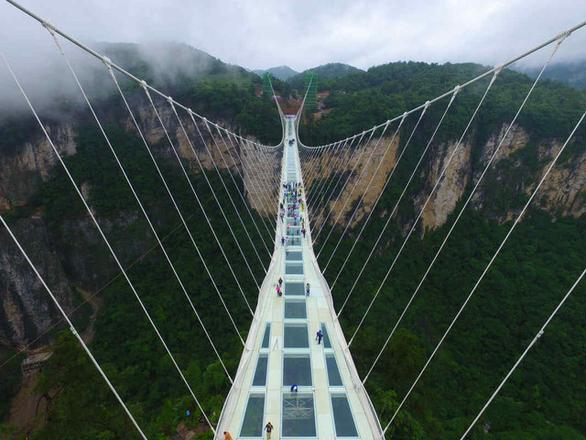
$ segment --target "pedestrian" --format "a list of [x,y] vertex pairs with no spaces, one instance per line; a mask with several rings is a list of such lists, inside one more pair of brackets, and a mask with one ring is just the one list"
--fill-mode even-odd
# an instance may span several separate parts
[[279,297],[283,295],[282,294],[281,288],[279,284],[277,284],[276,287],[276,292]]
[[281,277],[280,277],[278,281],[279,286],[282,286],[283,281]]
[[283,247],[285,244],[285,238],[283,235],[281,238],[281,243]]
[[225,431],[223,432],[224,436],[224,440],[233,440],[233,438],[229,432]]
[[299,392],[298,391],[298,385],[296,384],[292,384],[290,388],[290,392],[295,393]]
[[283,208],[283,204],[281,201],[280,206],[281,211]]
[[316,334],[316,338],[318,345],[320,345],[323,337],[323,333],[321,329],[319,329]]
[[302,228],[301,232],[302,232],[304,239],[306,236],[306,232],[305,228]]
[[265,430],[267,434],[267,440],[270,440],[271,438],[271,433],[273,429],[273,426],[271,422],[269,421],[265,426]]
[[309,296],[310,294],[310,284],[308,283],[306,283],[306,296]]

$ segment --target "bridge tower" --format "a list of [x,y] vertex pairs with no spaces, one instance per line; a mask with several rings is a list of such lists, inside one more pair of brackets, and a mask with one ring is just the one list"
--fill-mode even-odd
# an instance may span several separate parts
[[309,70],[305,75],[305,89],[307,90],[304,107],[304,111],[308,113],[314,113],[317,109],[317,94],[318,78],[318,74]]

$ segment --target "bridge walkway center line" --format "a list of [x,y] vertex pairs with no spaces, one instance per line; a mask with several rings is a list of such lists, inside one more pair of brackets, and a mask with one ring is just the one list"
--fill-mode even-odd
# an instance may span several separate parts
[[[224,431],[229,431],[234,439],[266,439],[265,425],[269,422],[274,426],[270,440],[279,439],[382,439],[382,430],[371,402],[360,380],[341,329],[336,319],[330,290],[320,270],[313,250],[298,152],[294,116],[285,116],[285,136],[282,163],[279,205],[283,203],[284,213],[283,220],[277,217],[277,231],[274,242],[275,248],[266,277],[261,287],[254,317],[234,382],[221,413],[215,439],[224,439]],[[276,289],[280,277],[283,281],[282,295],[278,295]],[[323,332],[323,339],[319,345],[316,337],[319,329]],[[305,238],[302,232],[302,222],[306,230]],[[306,294],[308,282],[310,291]],[[287,241],[283,246],[282,237]]]

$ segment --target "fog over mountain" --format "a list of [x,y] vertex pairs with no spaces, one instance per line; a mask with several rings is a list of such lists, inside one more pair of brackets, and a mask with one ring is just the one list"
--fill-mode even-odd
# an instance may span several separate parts
[[[213,54],[228,62],[252,69],[286,65],[297,71],[334,61],[352,65],[363,69],[390,61],[413,60],[432,62],[477,62],[485,64],[497,64],[556,35],[583,20],[586,15],[586,3],[582,0],[532,0],[470,0],[465,2],[450,0],[423,1],[343,0],[337,2],[334,9],[329,3],[304,0],[293,2],[276,2],[269,0],[254,0],[217,2],[210,0],[178,0],[171,3],[161,0],[132,0],[121,2],[110,0],[87,0],[81,3],[73,0],[20,0],[24,5],[83,41],[126,41],[133,42],[176,41],[183,42]],[[32,58],[36,57],[46,43],[46,30],[5,2],[0,3],[0,39],[3,50]],[[565,44],[559,55],[560,60],[573,60],[583,57],[586,37],[574,34]]]

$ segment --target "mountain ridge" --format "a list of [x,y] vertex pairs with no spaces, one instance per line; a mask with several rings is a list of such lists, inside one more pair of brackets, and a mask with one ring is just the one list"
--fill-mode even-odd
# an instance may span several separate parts
[[[101,243],[38,129],[27,119],[0,126],[0,202],[8,200],[0,209],[20,237],[27,237],[36,260],[69,310],[80,307],[74,321],[85,330],[92,310],[85,310],[78,288],[101,295],[92,346],[152,437],[174,438],[181,426],[199,439],[208,435],[171,369],[163,359],[124,283],[116,280],[99,291],[116,273]],[[465,419],[491,389],[537,325],[584,260],[584,181],[586,162],[582,133],[567,151],[533,210],[523,219],[517,233],[497,261],[464,318],[423,383],[399,417],[391,435],[399,440],[452,438],[461,433]],[[452,241],[426,284],[423,298],[401,326],[368,384],[371,397],[384,422],[456,308],[493,250],[567,132],[575,108],[583,108],[585,94],[556,83],[546,83],[524,112]],[[153,241],[87,113],[76,109],[47,122],[65,161],[72,166],[108,235],[113,235],[125,263],[132,264],[131,276],[168,333],[189,379],[210,415],[219,413],[228,384],[175,292],[170,273],[155,252],[144,255]],[[579,341],[584,341],[583,296],[576,295],[561,320],[556,320],[527,362],[490,408],[472,439],[534,438],[583,439],[585,431],[580,374]],[[359,372],[364,372],[427,262],[440,241],[514,110],[515,98],[531,81],[524,75],[504,70],[477,121],[424,217],[424,224],[413,238],[352,349]],[[329,88],[319,119],[307,114],[300,127],[302,140],[310,146],[335,141],[371,127],[486,69],[476,64],[391,63],[320,82]],[[52,397],[51,409],[36,438],[134,438],[125,418],[65,328],[62,332],[48,334],[39,343],[54,354],[39,374],[41,391]],[[131,124],[119,102],[110,97],[96,106],[114,140],[163,232],[180,271],[218,339],[230,369],[237,367],[239,345],[215,308],[216,296],[202,277],[203,270],[185,236],[175,232],[177,221],[163,197]],[[202,75],[179,69],[176,78],[158,78],[155,67],[137,63],[134,69],[143,69],[176,99],[239,132],[259,137],[271,130],[279,137],[280,126],[272,103],[255,93],[262,81],[251,73],[234,75],[221,66]],[[455,113],[448,116],[430,151],[381,243],[361,287],[341,317],[345,334],[351,332],[438,173],[482,91],[480,86],[459,94]],[[43,292],[6,237],[1,236],[0,287],[4,303],[0,304],[0,335],[9,350],[32,341],[57,320]],[[411,171],[403,166],[396,172],[333,295],[338,307]],[[183,206],[192,207],[192,197],[180,182],[155,116],[136,90],[129,89],[129,99],[144,122],[147,137],[164,163]],[[192,210],[189,222],[211,267],[220,277],[245,336],[247,312],[237,304],[238,298],[198,211]],[[386,158],[379,151],[374,158],[386,161],[372,185],[381,189],[415,123],[408,119]],[[432,106],[401,163],[414,166],[440,114]],[[164,100],[162,116],[188,164],[199,192],[207,187]],[[369,194],[331,266],[337,268],[374,200]],[[9,398],[21,382],[18,362],[9,374],[0,376],[0,387]],[[349,192],[363,168],[358,168],[342,197],[354,206],[366,185],[357,185],[356,195]],[[214,216],[214,224],[223,224],[209,191],[201,198]],[[320,261],[322,267],[341,231],[335,229]],[[237,253],[224,227],[219,234],[231,257]],[[207,172],[214,169],[200,142],[196,148]],[[316,180],[339,177],[335,170],[316,174]],[[332,208],[347,221],[349,212],[336,205]],[[256,290],[250,281],[245,288],[253,300]],[[209,174],[215,188],[222,188],[213,172]],[[320,158],[325,166],[331,157],[326,154]],[[187,408],[195,417],[184,416]]]

